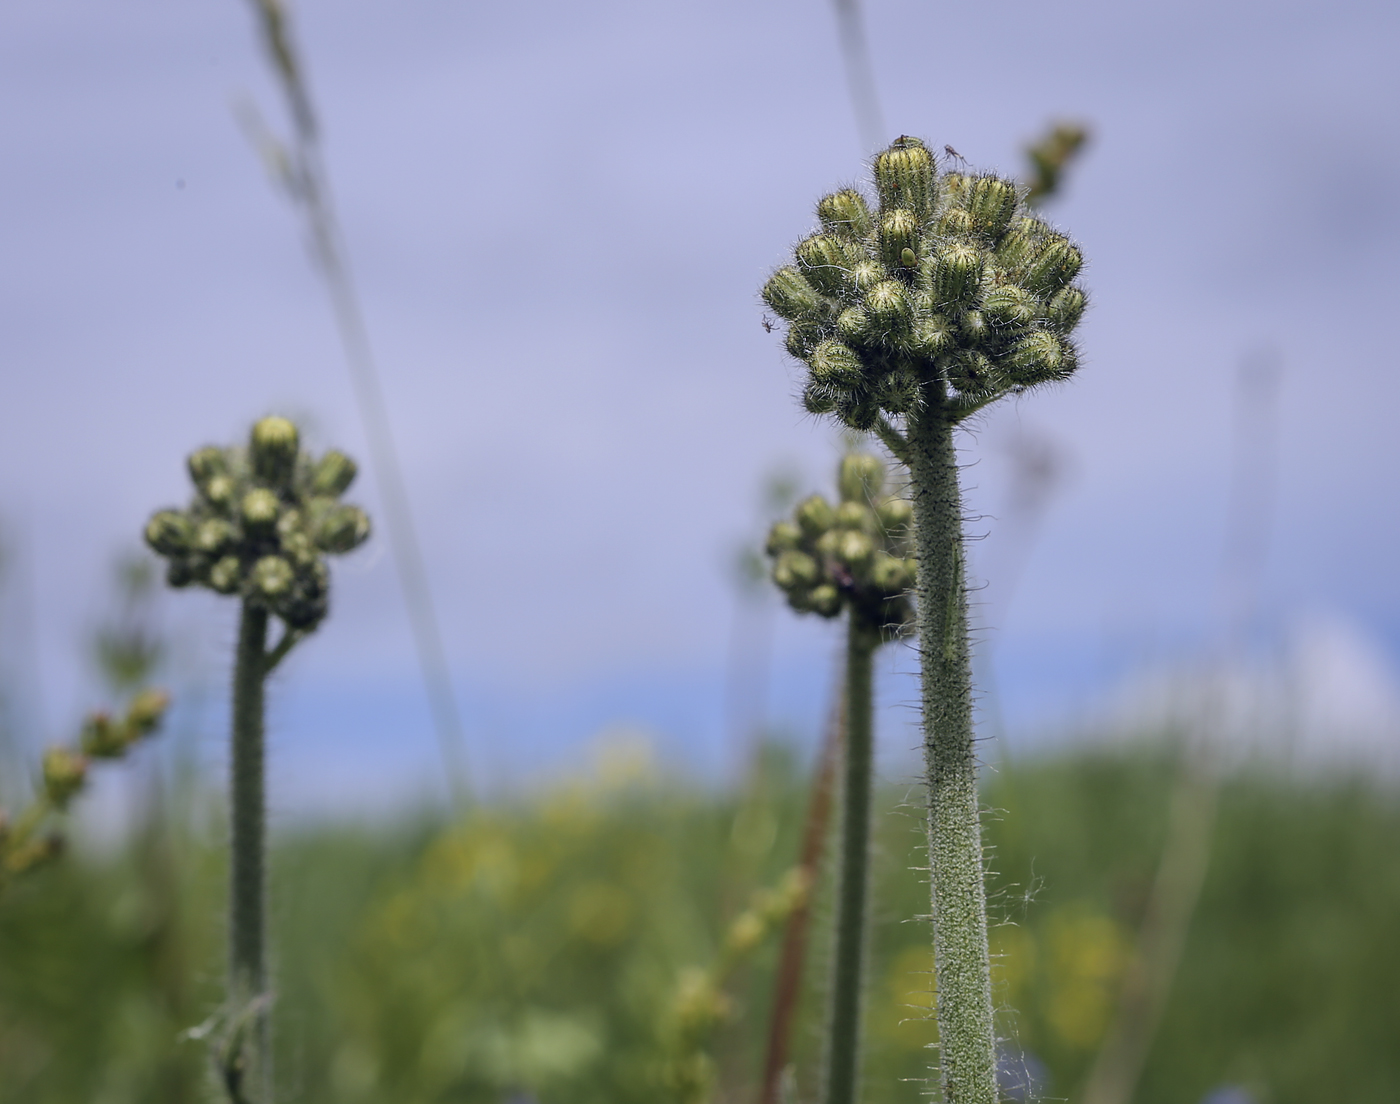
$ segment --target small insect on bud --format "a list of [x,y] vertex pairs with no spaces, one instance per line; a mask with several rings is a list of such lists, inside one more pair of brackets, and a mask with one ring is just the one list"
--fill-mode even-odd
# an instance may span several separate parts
[[813,585],[820,578],[820,570],[815,560],[804,552],[790,549],[780,555],[774,565],[772,575],[774,582],[783,590],[804,589]]
[[823,584],[812,589],[807,596],[807,605],[813,611],[824,617],[830,618],[840,614],[843,602],[843,595],[833,584]]
[[801,532],[796,525],[787,521],[779,521],[771,527],[765,546],[765,551],[770,556],[776,556],[781,552],[797,548],[801,540]]
[[255,476],[272,487],[284,488],[290,484],[295,468],[299,447],[299,434],[295,425],[288,419],[271,415],[260,420],[253,427],[250,439],[250,457]]
[[52,747],[45,752],[42,762],[43,779],[45,795],[51,804],[59,808],[64,807],[74,794],[81,790],[85,782],[88,763],[86,758],[66,748]]
[[984,261],[981,252],[972,246],[955,242],[945,245],[939,254],[934,272],[934,289],[940,308],[958,308],[970,303],[981,281]]
[[217,556],[233,545],[237,538],[237,532],[230,523],[220,518],[208,518],[201,522],[195,530],[192,545],[194,550],[207,556]]
[[290,588],[294,579],[294,571],[290,564],[280,556],[264,556],[253,565],[251,579],[253,587],[258,594],[269,599],[274,599],[286,593]]
[[[919,233],[918,224],[913,214],[906,209],[898,208],[887,213],[881,218],[879,238],[881,257],[887,264],[895,267],[912,268],[917,264],[917,252],[919,245]],[[907,250],[913,257],[906,262],[904,255]]]
[[357,466],[353,460],[345,454],[337,450],[331,450],[326,453],[315,466],[312,472],[310,483],[312,494],[338,496],[348,489],[357,475]]
[[913,514],[912,505],[908,500],[898,496],[890,496],[880,501],[876,506],[876,515],[880,525],[887,535],[901,532],[907,528],[912,519]]
[[838,472],[838,485],[843,502],[864,505],[874,500],[882,489],[885,477],[885,466],[877,457],[862,453],[852,453],[842,457]]
[[162,690],[148,688],[139,692],[134,696],[127,709],[126,724],[135,739],[154,733],[162,721],[170,703],[170,695]]
[[977,230],[995,241],[1003,235],[1015,214],[1018,202],[1017,188],[1011,182],[992,176],[974,178],[968,187],[966,195],[966,207],[974,220]]
[[1062,289],[1053,296],[1047,306],[1047,315],[1050,325],[1061,334],[1067,334],[1075,328],[1081,319],[1087,304],[1086,294],[1077,287],[1070,286]]
[[912,269],[916,267],[918,262],[917,254],[912,248],[906,247],[901,251],[900,258],[900,262],[901,266],[907,269]]
[[935,168],[933,155],[919,139],[903,136],[875,158],[874,176],[882,207],[887,210],[898,207],[908,208],[922,219],[931,211],[934,192]]
[[87,717],[82,727],[79,739],[79,745],[84,754],[96,758],[114,758],[123,754],[128,743],[124,726],[116,723],[104,712],[95,712]]
[[802,501],[797,507],[794,514],[795,519],[804,534],[810,538],[814,538],[831,529],[835,522],[835,516],[831,506],[820,494],[815,494]]
[[242,570],[241,563],[237,556],[228,555],[219,559],[210,567],[208,575],[208,585],[218,593],[228,595],[239,591],[242,581]]
[[1083,260],[1082,254],[1075,246],[1062,236],[1056,235],[1042,245],[1034,258],[1027,267],[1025,282],[1031,289],[1047,293],[1056,292],[1070,283],[1082,268]]
[[326,552],[335,553],[347,553],[366,540],[370,532],[370,523],[367,515],[358,507],[347,505],[338,505],[321,513],[317,519],[314,535],[315,544]]
[[828,340],[820,343],[813,351],[808,360],[813,380],[825,385],[842,388],[856,386],[863,381],[864,375],[862,362],[858,354],[848,346],[840,342]]
[[827,196],[820,201],[817,208],[818,217],[826,231],[848,239],[859,239],[867,236],[870,229],[870,212],[863,197],[851,188]]
[[865,297],[866,307],[877,326],[896,332],[904,330],[912,321],[912,306],[904,286],[895,280],[885,280],[872,287]]
[[190,455],[187,460],[188,469],[194,483],[202,489],[206,487],[209,481],[216,476],[227,474],[228,467],[227,458],[223,450],[213,446],[208,446],[198,450]]
[[189,551],[193,537],[193,527],[188,518],[183,513],[173,510],[162,510],[153,515],[146,527],[144,535],[147,544],[157,553],[167,556],[181,555]]
[[813,287],[828,295],[839,294],[845,287],[851,262],[840,242],[833,237],[825,235],[815,235],[806,239],[797,246],[796,253],[802,273]]
[[260,537],[270,536],[274,532],[281,509],[280,500],[275,493],[264,488],[255,488],[245,494],[240,504],[240,512],[245,530],[248,534]]
[[788,266],[778,270],[770,279],[761,292],[764,302],[779,316],[790,321],[819,313],[821,306],[821,297],[796,267]]

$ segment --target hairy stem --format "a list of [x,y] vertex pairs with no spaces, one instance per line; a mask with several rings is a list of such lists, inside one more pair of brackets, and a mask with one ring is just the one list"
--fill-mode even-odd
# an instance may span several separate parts
[[266,968],[264,730],[265,649],[269,616],[266,609],[245,601],[242,607],[233,688],[231,769],[230,1016],[247,1024],[223,1074],[234,1100],[271,1101],[271,1056],[270,1019],[266,1000],[267,972]]
[[929,808],[928,831],[941,1081],[944,1104],[995,1104],[997,1095],[985,893],[973,735],[961,505],[951,423],[942,403],[932,403],[909,421],[908,453],[918,565],[916,588],[925,754]]
[[879,640],[877,631],[853,606],[849,615],[845,690],[845,734],[839,882],[837,888],[835,941],[826,1076],[826,1104],[855,1104],[859,1074],[860,1028],[868,904],[872,771],[872,657]]

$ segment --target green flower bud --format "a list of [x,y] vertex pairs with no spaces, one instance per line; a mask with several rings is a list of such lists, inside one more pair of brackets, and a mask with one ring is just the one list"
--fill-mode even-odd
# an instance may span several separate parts
[[934,315],[919,322],[914,329],[910,343],[910,351],[927,359],[932,359],[948,351],[952,344],[953,334],[946,318],[940,315]]
[[912,582],[906,567],[906,560],[882,552],[876,552],[869,566],[868,575],[870,585],[887,594],[897,594],[909,588]]
[[920,218],[927,217],[932,208],[932,199],[935,189],[935,168],[933,156],[920,140],[906,136],[899,139],[876,157],[874,164],[874,177],[882,208],[888,210],[898,207],[907,208]]
[[990,337],[991,327],[984,313],[978,310],[969,310],[963,316],[958,330],[967,345],[981,345]]
[[84,754],[94,758],[116,758],[123,754],[128,744],[127,733],[124,726],[114,723],[108,714],[97,711],[86,718],[79,737],[79,744]]
[[281,539],[281,553],[299,568],[315,561],[319,555],[319,551],[311,537],[301,529],[288,531]]
[[815,494],[802,501],[797,507],[794,514],[795,519],[802,532],[809,538],[817,537],[832,528],[835,522],[835,517],[833,509],[820,494]]
[[973,350],[963,350],[951,359],[945,370],[948,382],[957,391],[964,394],[990,391],[999,384],[999,375],[991,362],[983,353]]
[[190,455],[187,460],[188,469],[194,484],[203,489],[214,476],[227,474],[228,466],[226,454],[222,449],[210,445],[198,450]]
[[162,510],[153,515],[144,532],[146,543],[157,553],[167,556],[181,555],[189,550],[193,536],[193,528],[187,516],[176,510]]
[[876,325],[897,332],[906,329],[912,321],[912,307],[904,286],[895,280],[884,280],[872,287],[865,297],[865,305]]
[[993,288],[984,298],[984,311],[995,324],[1006,326],[1025,326],[1034,319],[1040,307],[1039,299],[1022,288],[1008,284]]
[[871,502],[880,494],[886,474],[884,465],[876,456],[860,453],[849,453],[842,458],[838,471],[838,485],[841,497],[845,503],[858,504],[863,512],[865,504]]
[[207,556],[217,556],[234,544],[237,539],[237,532],[230,523],[220,518],[207,518],[199,524],[195,530],[192,545],[194,550]]
[[813,381],[833,387],[850,387],[860,384],[864,377],[862,363],[857,353],[848,346],[837,341],[827,340],[816,347],[808,359]]
[[1042,245],[1026,270],[1025,284],[1034,290],[1046,293],[1056,292],[1070,283],[1082,268],[1083,260],[1082,253],[1063,236],[1055,235]]
[[803,407],[810,413],[817,415],[830,413],[836,409],[836,397],[832,390],[829,386],[814,381],[810,381],[804,388],[802,396]]
[[970,235],[976,228],[972,214],[962,207],[951,207],[943,212],[937,223],[937,234],[942,237],[953,237]]
[[881,412],[880,406],[867,395],[852,393],[836,395],[836,414],[851,428],[862,432],[872,430],[878,422]]
[[761,295],[767,305],[781,317],[790,321],[819,314],[822,307],[822,301],[812,286],[795,267],[788,266],[778,270],[770,279],[763,289]]
[[972,178],[965,173],[957,172],[947,172],[940,178],[940,186],[946,203],[952,207],[966,208],[969,189]]
[[871,220],[869,209],[863,197],[853,189],[846,189],[824,197],[818,204],[817,214],[825,230],[849,240],[864,238],[869,234]]
[[219,474],[211,477],[203,486],[202,493],[206,501],[212,506],[222,512],[227,511],[233,500],[236,489],[236,483],[229,475]]
[[1022,216],[1013,222],[999,244],[997,251],[997,258],[1000,264],[1012,271],[1021,269],[1035,253],[1038,244],[1046,235],[1048,228],[1042,221],[1030,216]]
[[939,252],[934,271],[934,289],[937,301],[943,307],[961,307],[971,302],[981,282],[984,262],[981,252],[973,246],[955,242],[945,245]]
[[871,320],[868,312],[862,306],[854,306],[845,310],[836,318],[836,332],[843,341],[858,343],[869,341],[872,336]]
[[271,415],[255,423],[251,433],[249,454],[255,476],[273,487],[284,488],[290,484],[299,452],[299,434],[295,425],[287,419]]
[[[898,208],[888,212],[881,217],[879,241],[881,257],[887,264],[894,267],[913,268],[917,264],[920,239],[918,222],[909,210]],[[906,251],[910,256],[905,259]]]
[[289,591],[274,604],[274,610],[291,628],[312,629],[328,613],[329,574],[323,562],[317,560],[297,570],[293,584]]
[[860,501],[844,501],[838,505],[835,511],[836,527],[840,530],[866,530],[871,527],[873,520],[873,515],[870,509]]
[[810,587],[820,578],[820,569],[815,560],[805,553],[797,550],[790,550],[782,553],[775,562],[772,573],[773,580],[781,588],[785,590]]
[[1087,305],[1086,294],[1080,289],[1071,285],[1060,290],[1051,298],[1047,306],[1047,315],[1050,325],[1061,334],[1068,334],[1077,326]]
[[1024,385],[1067,377],[1076,367],[1072,349],[1058,336],[1050,331],[1040,330],[1031,333],[1017,341],[1007,353],[1005,360],[1011,376],[1016,382]]
[[872,392],[872,399],[878,407],[895,414],[906,413],[917,408],[921,401],[919,377],[905,367],[889,373],[881,379]]
[[369,536],[370,524],[367,515],[358,507],[347,505],[338,505],[321,513],[316,520],[314,535],[315,544],[325,551],[333,553],[345,553],[354,549]]
[[873,543],[865,532],[847,529],[838,531],[839,535],[836,547],[836,557],[853,569],[858,569],[868,561],[875,551]]
[[343,493],[353,482],[357,474],[357,465],[349,456],[337,450],[329,450],[316,464],[312,471],[310,482],[312,494],[337,496]]
[[814,288],[828,295],[839,295],[846,286],[851,259],[837,239],[826,235],[814,235],[798,244],[796,251],[802,273]]
[[173,588],[183,588],[194,582],[196,575],[191,557],[179,557],[171,560],[167,566],[166,575],[167,584]]
[[42,762],[43,780],[46,798],[56,807],[61,808],[84,786],[88,762],[86,758],[68,749],[61,747],[52,747],[45,751]]
[[801,540],[801,532],[797,526],[787,521],[779,521],[771,527],[765,547],[767,554],[771,556],[776,556],[781,552],[797,548]]
[[978,230],[994,240],[998,239],[1005,233],[1016,211],[1019,199],[1016,187],[1012,183],[993,176],[974,178],[967,188],[965,206],[972,216]]
[[879,263],[871,260],[859,261],[852,267],[850,273],[850,282],[857,292],[864,293],[885,278],[885,271]]
[[280,556],[270,555],[261,558],[253,566],[251,580],[254,591],[266,599],[275,599],[289,591],[294,579],[294,572],[292,566]]
[[240,505],[240,511],[245,531],[253,536],[269,536],[274,532],[281,509],[281,504],[277,495],[271,491],[263,488],[255,488],[244,495]]
[[208,580],[210,587],[218,593],[228,595],[239,591],[242,581],[242,566],[237,556],[227,555],[216,561],[209,569]]
[[808,608],[822,616],[829,618],[834,617],[840,613],[843,602],[843,597],[840,591],[833,585],[828,583],[813,588],[807,596],[806,604]]
[[127,709],[126,725],[133,734],[133,738],[139,738],[150,734],[158,728],[170,704],[170,695],[164,691],[155,689],[146,689],[139,692],[134,696]]
[[905,531],[913,518],[912,504],[906,499],[898,496],[890,496],[880,501],[876,506],[876,515],[882,529],[889,535]]
[[799,359],[806,360],[825,336],[823,327],[810,321],[800,320],[789,324],[785,345],[789,353]]

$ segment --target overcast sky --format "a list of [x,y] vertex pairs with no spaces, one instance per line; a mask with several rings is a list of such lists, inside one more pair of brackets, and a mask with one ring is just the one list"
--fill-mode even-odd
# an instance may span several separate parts
[[[826,485],[839,437],[796,406],[801,373],[762,326],[757,287],[811,223],[814,200],[864,172],[829,1],[809,0],[451,4],[425,0],[309,0],[294,8],[330,166],[480,778],[561,762],[609,722],[654,728],[668,750],[711,762],[722,752],[724,673],[734,617],[733,549],[763,530],[761,484],[775,469],[796,470],[813,489]],[[1277,497],[1259,595],[1265,627],[1320,606],[1400,643],[1400,526],[1396,504],[1400,367],[1392,334],[1400,282],[1400,7],[1379,2],[947,4],[868,0],[868,33],[890,138],[904,131],[954,146],[976,167],[1022,172],[1022,146],[1056,116],[1089,122],[1095,138],[1050,216],[1083,243],[1093,307],[1082,328],[1083,370],[1067,387],[1005,403],[962,438],[989,640],[1008,716],[1029,727],[1100,691],[1129,666],[1198,650],[1217,632],[1235,377],[1242,359],[1269,349],[1280,370]],[[110,587],[110,566],[153,509],[188,497],[182,457],[196,445],[240,439],[253,418],[276,410],[304,419],[313,442],[367,456],[335,330],[295,220],[236,124],[234,104],[253,102],[277,130],[285,121],[242,2],[133,0],[119,4],[11,0],[0,13],[0,517],[13,562],[0,640],[39,728],[54,736],[96,698],[84,644]],[[382,541],[336,569],[333,617],[287,666],[273,717],[289,775],[335,759],[346,778],[431,771],[432,740],[394,574]],[[831,635],[776,613],[770,720],[810,729],[822,711]],[[188,670],[201,670],[216,700],[234,613],[229,602],[182,592],[164,600]],[[1032,543],[1017,535],[1009,456],[1025,437],[1052,443],[1064,470]],[[369,471],[354,493],[374,514],[378,490]]]

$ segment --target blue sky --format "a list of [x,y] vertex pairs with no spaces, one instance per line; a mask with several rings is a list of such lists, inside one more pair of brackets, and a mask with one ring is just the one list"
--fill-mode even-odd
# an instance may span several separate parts
[[[757,287],[809,224],[815,199],[863,170],[828,2],[501,4],[310,0],[295,9],[335,186],[480,778],[491,782],[567,761],[609,724],[655,729],[666,753],[714,768],[726,752],[724,686],[737,599],[728,568],[735,546],[762,531],[761,487],[769,472],[789,468],[814,488],[826,483],[839,439],[795,405],[800,373],[761,326]],[[1258,605],[1264,635],[1302,610],[1325,607],[1400,649],[1400,527],[1395,506],[1400,368],[1391,334],[1400,279],[1399,9],[1382,3],[923,4],[870,0],[864,10],[888,127],[953,145],[977,166],[1019,172],[1022,145],[1056,116],[1086,120],[1096,137],[1051,216],[1083,242],[1094,306],[1083,327],[1084,368],[1067,387],[1003,404],[962,439],[998,697],[1013,723],[1030,730],[1091,700],[1132,667],[1196,651],[1217,633],[1234,381],[1241,359],[1270,348],[1280,368],[1277,493]],[[99,694],[82,653],[118,555],[153,508],[186,498],[182,456],[274,410],[304,418],[312,441],[367,454],[329,312],[293,218],[235,123],[233,104],[255,102],[275,128],[283,121],[243,3],[137,0],[118,6],[15,0],[0,15],[0,522],[15,559],[0,644],[37,731],[60,734]],[[337,570],[332,621],[288,663],[273,714],[289,777],[335,756],[344,795],[432,773],[432,739],[391,563],[372,548]],[[775,611],[769,720],[808,735],[822,713],[832,636]],[[209,687],[199,740],[218,759],[218,690],[233,611],[212,597],[178,594],[163,601],[187,679]],[[1024,437],[1052,442],[1065,470],[1031,544],[1016,536],[1009,455]],[[378,491],[369,472],[355,492],[373,513]],[[887,727],[897,745],[908,714],[894,708]],[[892,701],[907,700],[907,677],[887,679]]]

